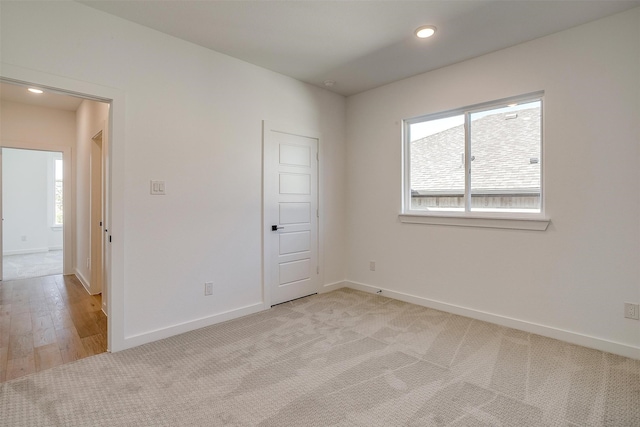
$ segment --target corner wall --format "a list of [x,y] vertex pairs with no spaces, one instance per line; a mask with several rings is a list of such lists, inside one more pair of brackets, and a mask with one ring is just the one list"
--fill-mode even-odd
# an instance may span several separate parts
[[[640,8],[398,82],[348,98],[347,118],[348,162],[348,279],[351,286],[369,290],[383,289],[388,295],[634,357],[640,358],[640,323],[623,317],[623,302],[640,302],[640,101]],[[397,220],[401,207],[401,128],[403,119],[443,111],[544,89],[544,169],[546,213],[552,222],[547,232],[542,232],[402,224]],[[378,264],[375,273],[368,270],[371,259]]]

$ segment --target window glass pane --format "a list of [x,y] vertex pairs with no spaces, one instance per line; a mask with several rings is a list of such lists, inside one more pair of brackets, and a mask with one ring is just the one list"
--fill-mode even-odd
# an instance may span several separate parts
[[464,114],[450,117],[411,124],[409,128],[410,158],[410,179],[411,201],[410,210],[464,210],[465,175],[464,160],[465,143],[464,124]]
[[63,225],[63,160],[56,159],[54,163],[55,173],[54,203],[55,203],[54,221],[55,225]]
[[62,181],[63,179],[63,163],[61,159],[56,159],[55,162],[55,180],[58,181]]
[[492,109],[470,114],[471,162],[471,211],[540,212],[541,203],[541,101],[535,101],[519,105]]

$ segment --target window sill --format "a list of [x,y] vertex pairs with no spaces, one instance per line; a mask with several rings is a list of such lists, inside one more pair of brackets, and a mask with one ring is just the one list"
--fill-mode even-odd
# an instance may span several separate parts
[[550,223],[550,219],[546,218],[518,218],[496,217],[451,216],[439,215],[401,214],[399,214],[399,219],[401,223],[453,226],[472,227],[486,228],[509,229],[540,231],[545,231]]
[[63,227],[63,225],[54,225],[50,226],[51,230],[55,231],[57,230],[61,230]]

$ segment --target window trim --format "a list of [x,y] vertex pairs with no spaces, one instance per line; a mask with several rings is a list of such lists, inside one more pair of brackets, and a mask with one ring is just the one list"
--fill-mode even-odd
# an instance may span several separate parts
[[400,213],[399,217],[400,223],[436,225],[487,228],[528,230],[535,231],[545,231],[550,223],[550,219],[542,217],[530,218],[532,217],[522,218],[517,217],[479,216],[464,216],[442,215],[431,214],[427,215],[405,214]]
[[[402,204],[399,218],[401,223],[413,223],[443,225],[468,226],[534,230],[546,230],[550,221],[545,214],[544,168],[546,163],[544,159],[544,90],[520,95],[436,113],[424,115],[403,120],[402,133]],[[464,127],[465,131],[465,153],[470,152],[469,121],[471,114],[493,108],[498,108],[514,103],[532,102],[537,100],[541,102],[540,166],[540,211],[531,213],[521,212],[487,212],[471,211],[471,192],[469,191],[471,178],[470,173],[465,173],[465,211],[437,211],[411,210],[411,204],[410,171],[411,171],[410,154],[409,131],[412,124],[459,115],[465,115]],[[465,170],[469,171],[471,161],[470,156],[465,155]]]

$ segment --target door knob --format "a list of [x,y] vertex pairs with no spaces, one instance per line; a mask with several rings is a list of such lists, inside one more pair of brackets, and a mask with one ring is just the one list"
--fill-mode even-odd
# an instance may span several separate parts
[[272,231],[276,231],[280,229],[284,229],[285,228],[277,225],[272,225]]

